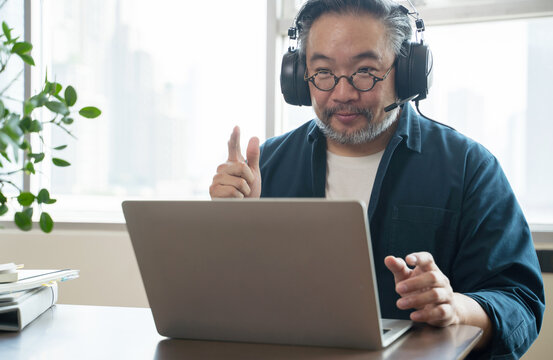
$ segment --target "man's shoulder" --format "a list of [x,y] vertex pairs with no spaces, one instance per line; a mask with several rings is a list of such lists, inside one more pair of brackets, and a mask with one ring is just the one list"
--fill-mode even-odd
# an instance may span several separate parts
[[465,154],[465,156],[470,154],[474,156],[486,158],[492,158],[493,156],[487,148],[472,138],[458,131],[454,128],[446,124],[433,120],[421,117],[419,117],[423,145],[423,149],[429,149],[444,151],[452,151],[457,154]]
[[305,123],[299,127],[293,130],[278,136],[276,136],[266,140],[262,147],[262,152],[272,152],[275,150],[284,146],[288,147],[292,147],[303,146],[308,140],[309,135],[315,130],[316,124],[314,120],[310,120]]

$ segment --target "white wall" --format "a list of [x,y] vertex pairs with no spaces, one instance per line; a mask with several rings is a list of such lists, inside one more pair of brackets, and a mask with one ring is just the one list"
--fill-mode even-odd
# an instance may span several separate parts
[[123,306],[148,307],[148,303],[130,240],[126,231],[97,231],[55,230],[50,234],[45,234],[37,230],[26,233],[16,230],[0,229],[0,263],[12,262],[24,264],[27,269],[54,269],[71,268],[80,270],[80,278],[59,284],[59,303]]

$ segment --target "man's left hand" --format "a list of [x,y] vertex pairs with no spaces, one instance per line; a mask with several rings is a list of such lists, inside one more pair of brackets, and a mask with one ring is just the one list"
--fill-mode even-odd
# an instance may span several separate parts
[[458,294],[454,293],[448,278],[444,275],[435,263],[431,254],[427,252],[418,252],[406,256],[405,260],[392,256],[385,257],[385,264],[395,277],[396,291],[401,297],[397,302],[397,308],[404,310],[413,308],[417,310],[410,314],[411,320],[418,322],[425,322],[432,325],[442,327],[462,323],[456,300]]

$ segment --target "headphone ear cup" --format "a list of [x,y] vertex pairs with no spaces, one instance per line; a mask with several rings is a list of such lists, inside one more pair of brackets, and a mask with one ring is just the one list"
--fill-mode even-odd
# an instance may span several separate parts
[[401,51],[396,60],[395,71],[395,84],[398,101],[408,98],[409,88],[409,69],[410,43],[404,43]]
[[432,82],[432,55],[428,46],[418,43],[409,42],[404,45],[400,55],[397,57],[395,80],[397,94],[400,101],[407,99],[414,96],[418,96],[413,100],[420,100],[425,99]]
[[308,83],[304,79],[306,68],[305,62],[301,59],[297,50],[289,50],[283,55],[280,78],[281,91],[286,102],[292,105],[307,106],[311,106],[311,98]]

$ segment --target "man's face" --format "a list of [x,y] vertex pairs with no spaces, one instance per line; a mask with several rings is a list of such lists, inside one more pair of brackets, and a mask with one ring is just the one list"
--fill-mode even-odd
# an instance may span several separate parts
[[[306,43],[306,60],[308,77],[320,70],[329,70],[337,76],[344,75],[348,76],[361,69],[367,69],[371,73],[382,78],[394,62],[394,54],[388,47],[384,25],[369,14],[337,14],[329,13],[321,16],[313,23]],[[367,92],[362,92],[356,89],[343,77],[332,91],[320,91],[309,81],[313,109],[320,120],[319,125],[325,128],[325,133],[330,140],[342,144],[355,145],[369,142],[374,140],[393,124],[397,116],[397,110],[386,114],[383,108],[395,102],[394,73],[394,68],[384,81],[377,82],[373,89]]]

